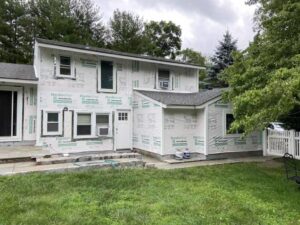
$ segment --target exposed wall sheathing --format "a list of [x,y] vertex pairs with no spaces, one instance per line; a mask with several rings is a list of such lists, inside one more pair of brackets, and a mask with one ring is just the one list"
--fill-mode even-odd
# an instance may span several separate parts
[[37,90],[36,86],[26,85],[23,90],[24,90],[24,102],[23,127],[23,140],[35,140],[36,138],[36,129],[37,109]]
[[224,153],[229,152],[237,152],[256,151],[262,149],[262,137],[261,132],[255,132],[251,134],[244,138],[241,138],[241,135],[237,135],[225,134],[226,124],[225,122],[226,118],[226,113],[230,113],[232,110],[230,104],[225,104],[219,101],[217,101],[208,106],[208,154]]
[[134,92],[133,105],[133,147],[151,152],[157,154],[161,154],[162,148],[162,110],[161,106]]
[[[113,61],[116,67],[115,71],[117,78],[117,93],[98,93],[97,71],[97,67],[92,65],[86,65],[83,59],[97,62],[98,59],[90,56],[82,55],[71,56],[75,62],[76,80],[57,78],[54,75],[54,64],[53,62],[54,54],[63,54],[70,55],[70,53],[57,52],[49,50],[43,49],[40,63],[39,94],[39,106],[38,113],[40,133],[38,143],[52,152],[71,152],[113,150],[114,146],[114,142],[113,137],[106,138],[102,137],[96,137],[84,140],[73,139],[73,116],[76,111],[94,113],[111,113],[112,116],[117,109],[122,109],[131,110],[131,106],[132,80],[127,68],[128,61],[118,60]],[[63,127],[63,135],[52,137],[42,135],[42,111],[53,110],[58,110],[62,112],[65,107],[69,110],[64,112]],[[106,61],[111,59],[103,58]]]
[[163,155],[171,154],[175,154],[176,150],[183,150],[187,149],[191,152],[200,153],[204,153],[204,134],[205,130],[204,115],[204,109],[164,109],[164,146]]

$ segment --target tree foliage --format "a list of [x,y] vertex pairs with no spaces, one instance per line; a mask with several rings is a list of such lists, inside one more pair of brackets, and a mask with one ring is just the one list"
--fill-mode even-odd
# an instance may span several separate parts
[[118,51],[121,51],[133,53],[137,53],[139,54],[144,53],[144,38],[143,34],[144,26],[143,21],[140,17],[129,12],[116,10],[114,12],[109,24],[110,39],[108,47]]
[[219,42],[219,44],[216,50],[214,55],[211,59],[212,66],[210,67],[208,71],[208,75],[210,79],[215,80],[223,86],[225,86],[225,85],[219,78],[221,77],[222,71],[233,63],[232,53],[237,50],[237,49],[236,45],[237,41],[233,39],[229,31],[226,31],[226,32],[223,37],[223,40]]
[[256,13],[256,17],[258,32],[254,40],[246,50],[242,52],[234,54],[234,64],[223,72],[227,75],[225,79],[231,87],[225,95],[225,98],[233,103],[233,107],[235,118],[232,129],[243,128],[248,132],[265,127],[268,123],[290,115],[289,114],[292,110],[299,106],[300,102],[300,19],[300,2],[297,0],[281,1],[265,0],[254,0],[247,2],[250,4],[258,3],[258,8]]
[[147,48],[146,53],[149,55],[161,57],[168,57],[174,60],[176,56],[179,50],[180,52],[182,42],[181,37],[182,32],[180,26],[178,26],[172,22],[161,21],[159,22],[151,21],[145,24],[145,35],[147,42]]

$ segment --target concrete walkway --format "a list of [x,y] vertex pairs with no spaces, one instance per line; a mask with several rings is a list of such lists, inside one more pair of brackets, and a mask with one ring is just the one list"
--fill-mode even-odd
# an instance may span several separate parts
[[230,159],[216,160],[210,160],[194,162],[180,162],[176,164],[171,164],[157,160],[157,159],[145,156],[143,156],[142,160],[134,158],[129,158],[109,160],[102,160],[85,162],[69,163],[65,163],[45,165],[37,165],[36,162],[21,162],[0,164],[0,175],[8,175],[21,174],[33,172],[62,172],[76,170],[81,170],[93,168],[99,168],[130,167],[137,167],[142,168],[144,163],[146,168],[169,169],[175,169],[192,167],[207,166],[215,165],[236,163],[251,162],[264,162],[273,158],[269,157],[250,157]]
[[146,166],[150,167],[154,167],[160,169],[175,169],[192,167],[205,166],[217,165],[224,164],[240,163],[247,162],[265,162],[272,159],[274,157],[251,157],[235,158],[231,159],[213,160],[208,160],[193,162],[180,162],[176,164],[171,164],[164,162],[160,161],[156,159],[145,156],[143,156],[143,160],[146,164]]

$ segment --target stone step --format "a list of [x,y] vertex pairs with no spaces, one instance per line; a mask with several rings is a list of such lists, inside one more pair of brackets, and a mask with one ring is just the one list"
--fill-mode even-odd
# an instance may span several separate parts
[[98,154],[90,154],[70,155],[66,156],[60,155],[53,155],[49,157],[44,157],[36,158],[36,164],[39,165],[62,164],[63,163],[75,163],[82,162],[95,161],[104,160],[115,159],[119,159],[126,158],[124,159],[131,158],[142,159],[141,155],[137,153],[100,153]]

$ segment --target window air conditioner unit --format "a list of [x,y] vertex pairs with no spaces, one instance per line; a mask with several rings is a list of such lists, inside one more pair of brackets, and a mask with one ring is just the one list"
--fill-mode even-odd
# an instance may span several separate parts
[[169,87],[169,81],[160,81],[160,88],[163,89],[168,89]]
[[100,136],[107,136],[109,133],[109,128],[105,127],[97,127],[97,135]]

